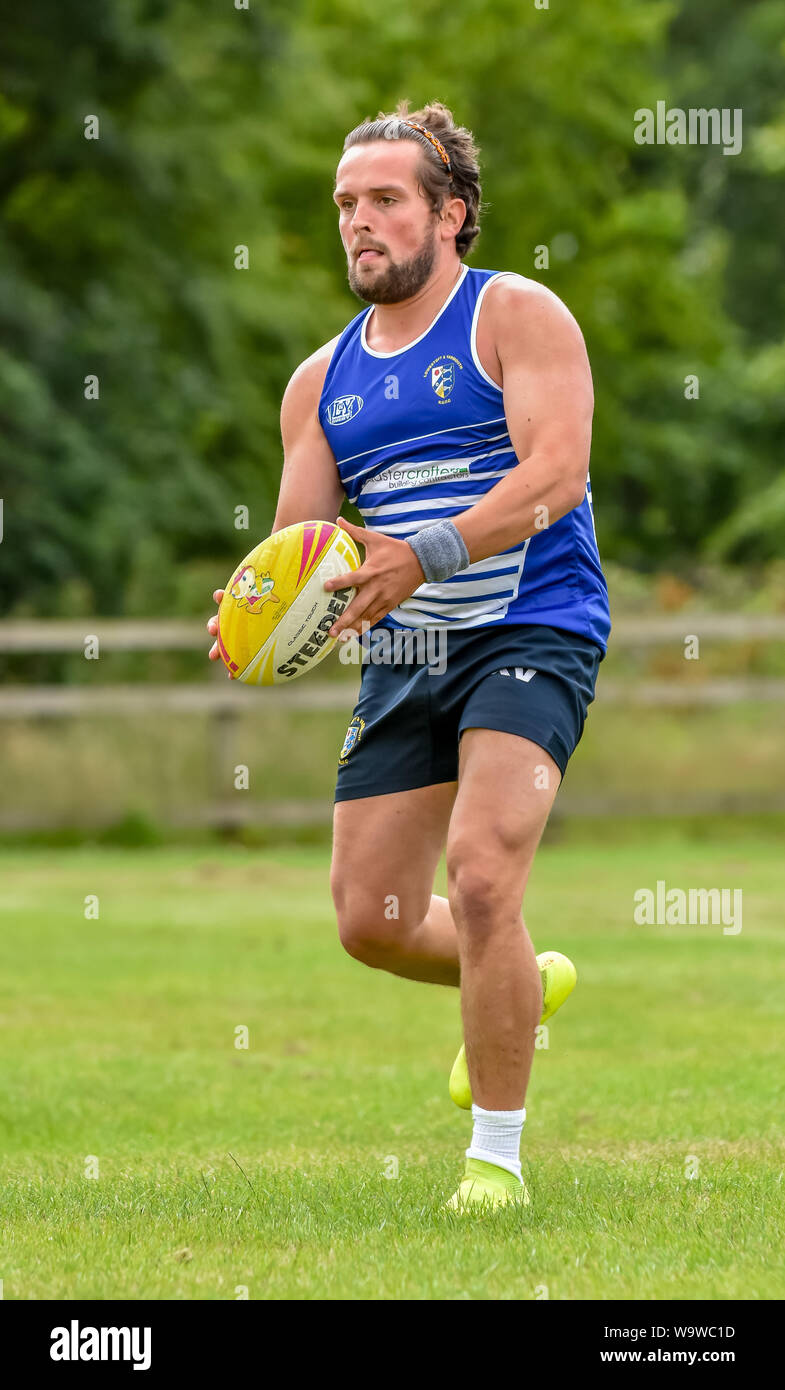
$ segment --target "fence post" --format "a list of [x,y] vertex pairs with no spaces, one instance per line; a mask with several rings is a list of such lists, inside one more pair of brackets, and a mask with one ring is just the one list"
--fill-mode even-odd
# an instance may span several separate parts
[[216,808],[216,822],[220,825],[225,824],[223,808],[228,799],[228,789],[231,785],[233,790],[232,776],[235,764],[236,742],[235,736],[237,715],[234,709],[224,706],[213,710],[208,722],[208,737],[212,746],[210,763],[212,780],[211,800]]

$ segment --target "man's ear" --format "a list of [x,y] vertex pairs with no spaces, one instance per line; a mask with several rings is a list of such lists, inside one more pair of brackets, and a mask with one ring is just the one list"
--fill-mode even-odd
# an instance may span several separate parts
[[467,211],[465,200],[455,197],[446,201],[440,213],[440,219],[452,235],[453,231],[456,237],[465,223]]

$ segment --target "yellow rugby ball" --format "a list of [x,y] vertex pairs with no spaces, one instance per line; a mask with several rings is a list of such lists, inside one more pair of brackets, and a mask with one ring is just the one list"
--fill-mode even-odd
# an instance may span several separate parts
[[338,526],[321,520],[293,524],[269,536],[247,555],[229,578],[219,609],[217,640],[220,654],[232,677],[253,684],[269,685],[289,682],[319,664],[336,643],[327,633],[335,620],[344,612],[356,592],[354,588],[324,591],[324,581],[360,567],[360,555],[351,537]]

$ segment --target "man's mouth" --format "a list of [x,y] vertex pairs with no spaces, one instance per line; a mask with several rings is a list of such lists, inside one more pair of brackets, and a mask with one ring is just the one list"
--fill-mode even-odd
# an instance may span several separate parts
[[370,248],[365,248],[358,253],[356,258],[358,263],[362,263],[371,262],[381,257],[384,253],[378,250]]

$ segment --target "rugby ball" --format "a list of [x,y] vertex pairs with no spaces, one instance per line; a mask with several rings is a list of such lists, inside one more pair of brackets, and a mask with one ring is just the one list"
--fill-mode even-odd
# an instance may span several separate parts
[[217,638],[220,655],[232,677],[250,684],[271,685],[289,682],[319,664],[334,646],[336,639],[328,636],[329,629],[346,608],[357,591],[353,588],[324,591],[324,581],[360,567],[360,555],[351,537],[337,525],[323,521],[310,521],[292,525],[272,534],[247,555],[229,578],[219,609]]

